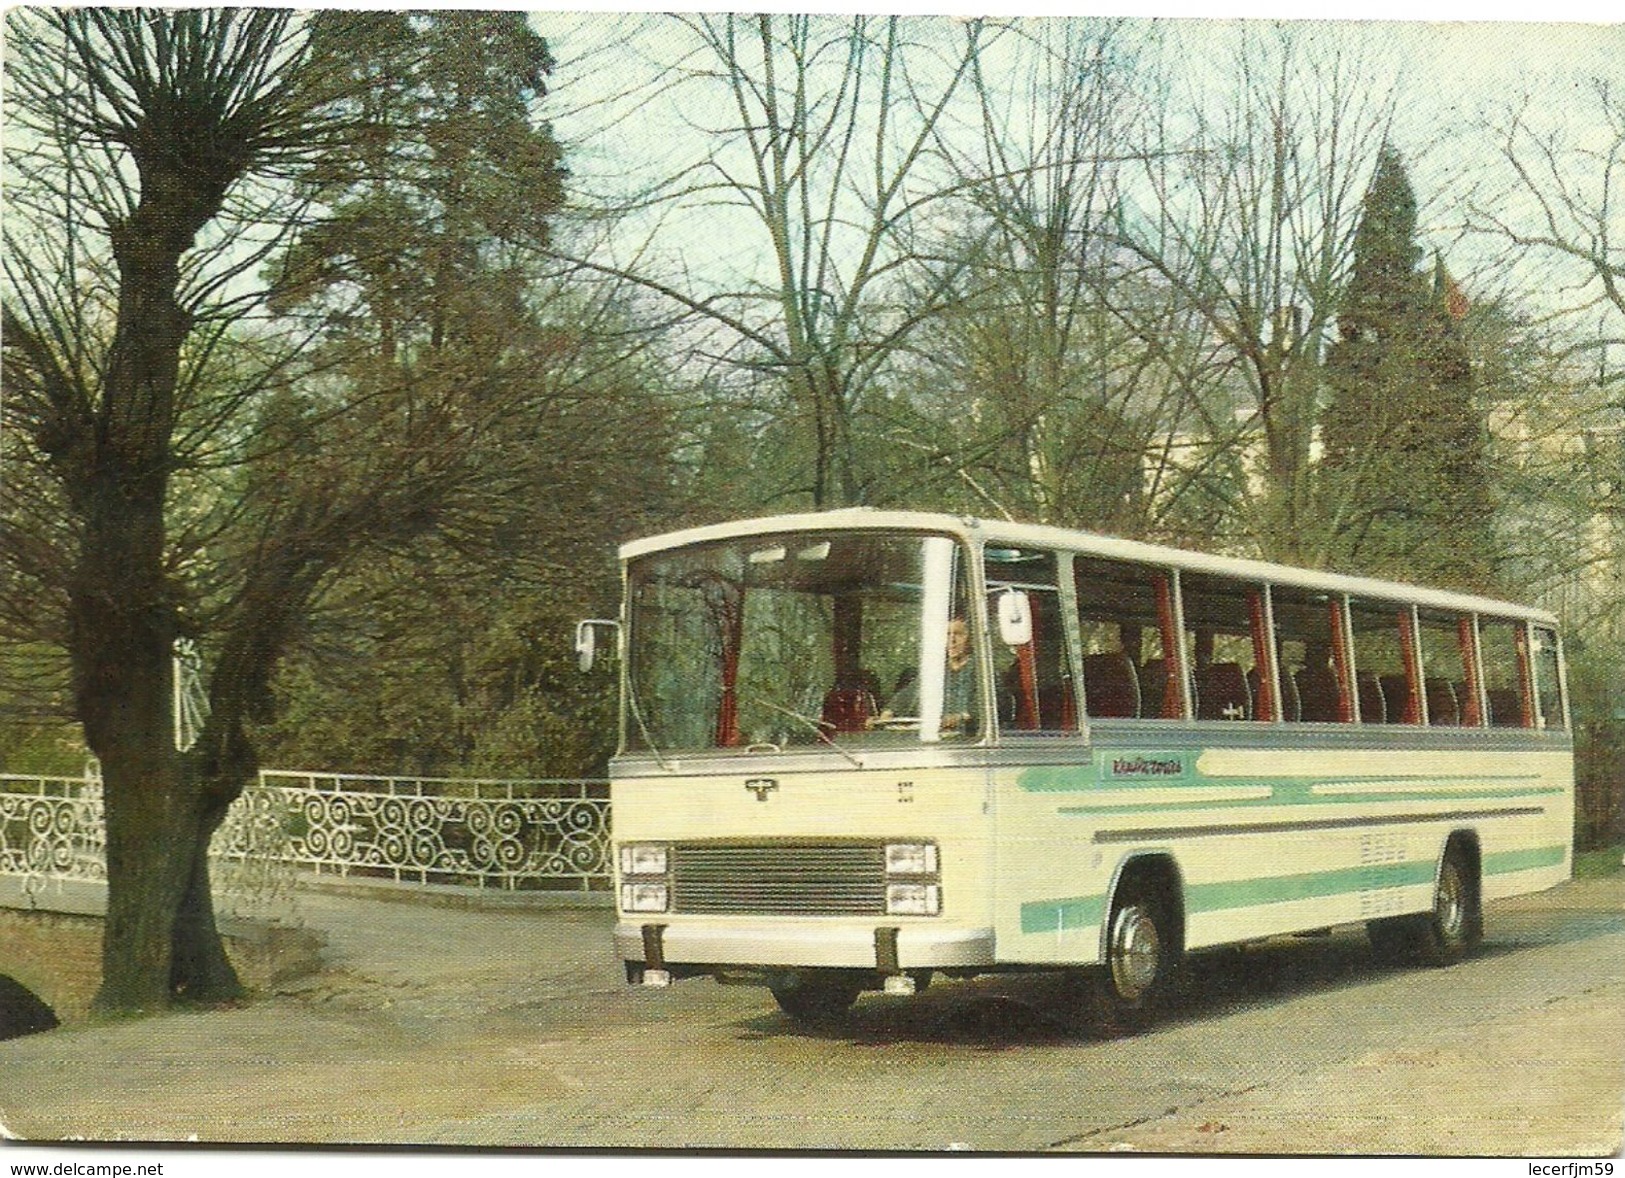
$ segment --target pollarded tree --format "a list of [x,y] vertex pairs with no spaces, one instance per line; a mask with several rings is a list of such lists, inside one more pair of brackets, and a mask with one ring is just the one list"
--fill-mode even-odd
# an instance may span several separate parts
[[[76,714],[103,768],[109,889],[100,1008],[155,1009],[176,997],[219,999],[239,990],[214,923],[206,857],[210,836],[256,766],[252,726],[270,716],[276,666],[337,571],[368,553],[403,551],[432,533],[484,540],[491,508],[513,485],[477,459],[482,443],[519,409],[466,355],[433,379],[380,370],[363,386],[338,375],[355,349],[300,348],[298,334],[247,323],[265,295],[250,279],[312,210],[305,179],[355,160],[367,99],[393,93],[348,68],[363,52],[360,37],[389,30],[264,10],[84,10],[11,13],[9,92],[23,133],[9,136],[5,316],[6,456],[37,471],[67,515],[6,514],[2,546],[62,609]],[[194,749],[177,754],[170,719],[172,645],[184,633],[207,651],[210,716]],[[492,73],[523,92],[546,64],[540,39]],[[431,38],[402,52],[455,54]],[[466,320],[461,308],[442,307],[442,331]],[[485,29],[470,26],[471,44],[486,44]],[[445,270],[466,259],[443,254]]]
[[1338,315],[1339,340],[1327,352],[1325,368],[1329,397],[1322,424],[1321,504],[1327,520],[1329,553],[1334,564],[1368,573],[1419,578],[1483,590],[1495,568],[1487,458],[1487,429],[1475,396],[1473,372],[1457,321],[1466,313],[1464,300],[1437,258],[1431,281],[1421,265],[1416,200],[1401,158],[1385,147],[1365,199],[1355,243],[1353,269]]
[[104,772],[109,890],[100,1006],[118,1010],[165,1005],[176,982],[197,992],[235,990],[233,977],[171,978],[176,961],[220,957],[210,917],[196,945],[179,917],[206,837],[211,803],[201,776],[187,771],[173,749],[169,708],[172,644],[182,631],[169,530],[170,499],[191,386],[182,351],[211,336],[204,310],[230,265],[200,275],[194,249],[246,180],[298,164],[322,146],[317,111],[327,97],[311,53],[288,12],[85,10],[11,12],[9,89],[18,131],[11,137],[5,329],[8,425],[16,428],[27,455],[57,483],[69,518],[55,537],[72,545],[58,560],[76,714]]

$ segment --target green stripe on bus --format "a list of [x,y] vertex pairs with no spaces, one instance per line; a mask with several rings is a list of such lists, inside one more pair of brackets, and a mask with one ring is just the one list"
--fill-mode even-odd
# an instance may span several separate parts
[[[1364,866],[1344,869],[1196,885],[1186,889],[1186,911],[1193,914],[1251,907],[1433,882],[1435,865],[1431,860]],[[1021,908],[1021,932],[1028,934],[1041,934],[1099,924],[1104,917],[1104,895],[1025,903]]]
[[[1325,871],[1196,885],[1186,890],[1186,912],[1193,914],[1221,911],[1406,886],[1432,885],[1437,865],[1430,859],[1388,864],[1377,864]],[[1045,934],[1099,924],[1104,916],[1105,896],[1092,896],[1026,903],[1021,906],[1021,931],[1025,934]],[[1559,865],[1565,860],[1567,849],[1559,845],[1498,853],[1484,856],[1483,874],[1500,874]]]
[[1098,776],[1093,766],[1043,766],[1027,769],[1021,772],[1017,781],[1018,787],[1027,792],[1069,792],[1097,788]]
[[1186,900],[1187,912],[1194,913],[1227,910],[1420,884],[1432,884],[1436,866],[1431,859],[1396,863],[1368,865],[1343,869],[1197,885],[1187,889]]
[[1560,844],[1546,847],[1496,853],[1485,856],[1483,862],[1483,875],[1504,874],[1538,868],[1556,866],[1564,862],[1569,850]]
[[1057,811],[1069,817],[1166,811],[1256,809],[1286,806],[1367,804],[1381,802],[1445,801],[1449,800],[1468,801],[1517,798],[1561,794],[1561,789],[1525,789],[1517,788],[1468,791],[1446,789],[1395,791],[1367,791],[1332,794],[1316,793],[1302,787],[1276,785],[1269,797],[1209,800],[1199,797],[1166,801],[1064,806]]
[[[1094,765],[1037,766],[1022,770],[1017,779],[1017,787],[1026,792],[1068,792],[1173,789],[1196,786],[1245,788],[1252,786],[1268,786],[1277,793],[1298,800],[1319,802],[1339,795],[1311,794],[1312,787],[1334,785],[1365,786],[1408,783],[1496,783],[1539,782],[1539,774],[1388,774],[1366,775],[1330,774],[1319,776],[1271,776],[1263,774],[1245,776],[1209,776],[1196,771],[1193,764],[1200,753],[1183,754],[1185,767],[1179,775],[1112,776]],[[1341,796],[1363,801],[1368,796],[1394,796],[1373,791],[1370,795],[1352,792]],[[1172,757],[1176,754],[1152,753],[1142,758],[1154,762]],[[1557,793],[1559,789],[1547,789],[1539,792]]]
[[1098,926],[1102,919],[1105,899],[1103,895],[1025,903],[1020,907],[1021,930],[1024,934],[1053,933],[1070,929]]

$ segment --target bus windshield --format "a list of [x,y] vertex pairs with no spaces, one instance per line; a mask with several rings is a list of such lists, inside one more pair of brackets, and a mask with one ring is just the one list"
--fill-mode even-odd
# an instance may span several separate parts
[[630,564],[627,749],[655,752],[737,748],[764,752],[814,744],[845,748],[978,737],[978,676],[966,618],[965,562],[956,543],[946,537],[867,532],[829,532],[757,536],[652,554]]

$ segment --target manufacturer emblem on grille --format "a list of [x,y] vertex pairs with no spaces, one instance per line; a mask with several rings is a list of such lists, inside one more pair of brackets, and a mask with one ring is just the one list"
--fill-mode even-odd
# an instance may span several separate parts
[[745,789],[755,794],[757,802],[766,802],[769,793],[778,790],[778,784],[775,779],[763,778],[755,778],[745,781]]

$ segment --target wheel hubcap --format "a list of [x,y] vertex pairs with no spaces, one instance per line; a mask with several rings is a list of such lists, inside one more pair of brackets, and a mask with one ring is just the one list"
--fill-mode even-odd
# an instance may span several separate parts
[[1446,938],[1454,939],[1462,934],[1465,908],[1460,877],[1453,864],[1446,864],[1441,874],[1435,908],[1436,919],[1440,930]]
[[1151,914],[1139,905],[1130,905],[1120,910],[1114,922],[1110,947],[1110,966],[1115,988],[1122,997],[1132,1001],[1144,995],[1155,982],[1160,965],[1161,951],[1160,936]]

